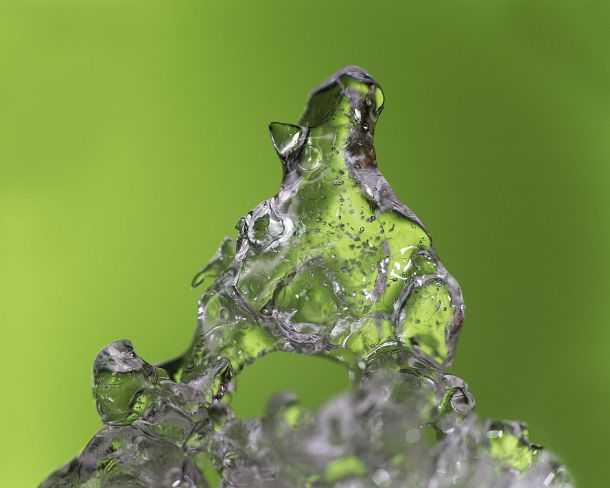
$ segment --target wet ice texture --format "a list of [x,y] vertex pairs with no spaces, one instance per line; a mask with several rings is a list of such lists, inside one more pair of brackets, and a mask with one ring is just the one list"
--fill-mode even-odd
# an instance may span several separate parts
[[[460,287],[438,260],[425,227],[410,209],[400,202],[377,167],[372,136],[385,99],[380,86],[361,68],[347,67],[313,92],[299,125],[271,123],[271,139],[283,165],[284,179],[279,193],[256,207],[239,221],[237,240],[225,239],[214,259],[195,276],[192,284],[205,290],[199,304],[198,325],[192,346],[181,358],[156,367],[139,358],[128,341],[117,341],[100,352],[94,364],[94,390],[97,407],[105,425],[78,457],[46,480],[41,487],[207,487],[203,468],[209,463],[221,474],[223,488],[326,487],[344,488],[545,487],[571,486],[565,470],[554,458],[529,441],[524,423],[480,421],[471,412],[475,402],[462,379],[443,373],[453,357],[464,310]],[[299,407],[297,399],[285,392],[270,399],[265,416],[257,419],[235,419],[224,394],[233,388],[232,377],[260,356],[276,351],[323,355],[345,364],[354,383],[353,390],[327,404],[316,414]]]

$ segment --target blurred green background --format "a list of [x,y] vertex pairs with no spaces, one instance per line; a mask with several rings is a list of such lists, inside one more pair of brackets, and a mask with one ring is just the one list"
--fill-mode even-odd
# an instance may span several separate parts
[[[32,487],[82,448],[100,425],[90,394],[91,364],[99,349],[113,340],[130,337],[140,355],[152,362],[169,358],[185,350],[194,332],[197,294],[188,287],[193,274],[213,254],[224,235],[231,234],[238,218],[277,190],[281,172],[266,130],[270,120],[297,122],[309,90],[345,64],[361,64],[384,86],[387,106],[378,126],[376,142],[379,165],[401,198],[423,219],[434,237],[440,257],[462,285],[468,311],[453,372],[467,379],[483,417],[523,419],[531,425],[532,436],[562,457],[582,487],[607,487],[610,385],[610,323],[604,307],[608,304],[610,264],[610,2],[585,0],[285,1],[102,0],[0,1],[0,344],[1,398],[0,487]],[[236,402],[241,415],[259,414],[267,394],[288,387],[300,393],[312,407],[346,385],[343,370],[321,360],[272,355],[244,372]]]

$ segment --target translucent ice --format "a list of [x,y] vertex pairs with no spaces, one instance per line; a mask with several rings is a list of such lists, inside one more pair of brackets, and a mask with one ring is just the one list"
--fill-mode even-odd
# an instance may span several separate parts
[[[81,455],[47,479],[41,487],[208,487],[202,471],[209,462],[220,475],[222,488],[269,487],[433,488],[456,487],[565,487],[571,484],[563,467],[539,446],[530,443],[524,423],[478,420],[472,412],[475,402],[463,380],[444,373],[453,357],[465,310],[459,286],[439,261],[423,223],[398,199],[378,169],[373,142],[375,125],[385,98],[379,85],[363,69],[347,66],[313,92],[299,124],[271,123],[271,140],[283,165],[284,179],[278,194],[258,205],[237,223],[237,240],[225,239],[214,259],[195,276],[192,286],[205,288],[199,304],[198,326],[192,346],[181,358],[156,367],[138,357],[129,341],[117,341],[101,351],[94,364],[94,391],[97,407],[105,426],[88,444]],[[326,356],[347,366],[354,388],[322,407],[317,414],[300,407],[295,397],[283,392],[271,398],[265,416],[255,419],[236,419],[224,394],[234,388],[232,377],[259,357],[277,351]]]

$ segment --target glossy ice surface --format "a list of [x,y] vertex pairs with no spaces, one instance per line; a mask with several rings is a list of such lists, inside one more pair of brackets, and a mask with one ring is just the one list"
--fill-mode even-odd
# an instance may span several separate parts
[[[379,85],[363,69],[347,66],[313,92],[299,125],[271,123],[271,139],[285,170],[280,193],[260,204],[239,221],[237,240],[226,238],[213,260],[194,277],[193,285],[204,290],[199,306],[199,323],[191,349],[181,357],[156,368],[137,356],[128,340],[115,342],[100,352],[94,364],[94,389],[98,410],[106,426],[90,441],[81,455],[42,483],[44,487],[208,487],[203,470],[210,463],[221,476],[221,487],[514,487],[571,486],[564,468],[540,447],[529,442],[525,424],[503,421],[480,422],[471,412],[475,402],[462,379],[443,373],[453,358],[464,311],[460,288],[438,259],[426,229],[412,211],[398,200],[377,166],[373,140],[375,125],[383,107],[384,95]],[[277,351],[326,356],[346,365],[354,389],[328,403],[317,414],[299,407],[297,399],[286,393],[271,397],[266,415],[258,419],[234,419],[226,393],[234,388],[232,377],[259,357]]]

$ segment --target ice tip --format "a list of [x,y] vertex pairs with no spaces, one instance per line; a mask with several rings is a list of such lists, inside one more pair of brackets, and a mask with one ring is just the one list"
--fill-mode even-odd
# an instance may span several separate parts
[[313,95],[318,92],[328,89],[331,86],[338,83],[341,84],[345,84],[345,81],[350,80],[368,85],[373,85],[377,87],[380,87],[379,83],[372,77],[368,71],[356,65],[349,65],[342,68],[336,72],[310,93]]
[[340,110],[340,104],[347,99],[351,108],[357,108],[361,113],[364,109],[375,121],[383,109],[385,96],[379,83],[364,69],[355,65],[348,65],[335,73],[311,92],[305,112],[301,119],[300,124],[309,127],[315,127],[329,119],[336,110]]
[[277,122],[271,122],[269,125],[269,131],[274,148],[282,161],[287,163],[290,158],[298,153],[299,150],[304,143],[307,136],[307,128],[292,124]]

